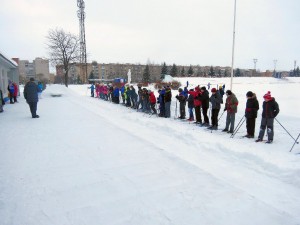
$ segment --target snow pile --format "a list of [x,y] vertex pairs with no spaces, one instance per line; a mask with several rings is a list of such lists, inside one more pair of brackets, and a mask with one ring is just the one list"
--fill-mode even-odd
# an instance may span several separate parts
[[164,79],[161,81],[164,82],[169,83],[170,81],[170,83],[174,81],[175,79],[170,75],[165,75]]

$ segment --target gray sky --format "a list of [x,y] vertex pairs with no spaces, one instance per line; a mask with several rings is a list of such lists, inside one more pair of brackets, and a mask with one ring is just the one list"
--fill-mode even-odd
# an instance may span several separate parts
[[[95,60],[99,62],[139,63],[145,64],[149,58],[151,62],[160,63],[187,65],[191,64],[203,66],[231,66],[234,0],[85,0],[86,24],[86,38],[89,61]],[[278,59],[277,70],[286,70],[293,69],[295,59],[300,65],[300,0],[237,0],[236,40],[235,55],[235,68],[254,68],[253,57],[258,59],[257,68],[263,70],[274,69],[274,59]],[[46,39],[49,29],[61,28],[68,32],[79,34],[79,22],[77,16],[77,0],[1,0],[0,11],[0,51],[10,57],[15,57],[32,60],[36,57],[47,57]]]

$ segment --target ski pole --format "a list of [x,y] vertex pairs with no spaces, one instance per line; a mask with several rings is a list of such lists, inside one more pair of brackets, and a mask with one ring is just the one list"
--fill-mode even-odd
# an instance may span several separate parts
[[230,137],[231,138],[233,138],[237,132],[243,124],[245,121],[245,116],[243,116],[234,130]]
[[241,127],[244,123],[245,122],[245,118],[238,128],[231,136],[231,138],[233,138]]
[[177,117],[177,101],[176,99],[176,104],[175,108],[174,119],[178,118]]
[[219,118],[217,122],[217,125],[218,123],[222,117],[225,111],[223,111],[223,112]]
[[298,140],[300,136],[300,132],[292,147],[290,151],[291,152],[297,142],[298,145],[297,139]]
[[275,119],[282,127],[290,136],[298,145],[299,143],[300,142],[296,142],[298,141],[293,137],[292,136],[284,127],[276,118]]

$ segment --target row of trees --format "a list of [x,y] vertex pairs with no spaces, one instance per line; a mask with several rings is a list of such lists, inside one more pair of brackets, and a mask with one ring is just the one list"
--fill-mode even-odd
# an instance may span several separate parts
[[[70,33],[66,33],[64,30],[56,28],[58,29],[48,31],[48,37],[46,37],[48,40],[47,44],[49,52],[50,57],[49,59],[52,65],[63,65],[64,80],[64,84],[68,87],[69,81],[68,72],[72,63],[76,63],[80,61],[80,42],[78,37]],[[164,62],[162,66],[161,73],[161,79],[164,79],[164,76],[168,74],[174,77],[185,77],[185,76],[189,77],[194,76],[194,72],[193,68],[191,65],[186,72],[184,67],[180,68],[174,64],[173,64],[169,71],[169,69],[165,62]],[[221,69],[216,70],[211,66],[207,75],[206,72],[199,70],[195,75],[201,77],[199,76],[220,77],[230,77],[230,73],[227,69],[222,73]],[[151,77],[149,65],[148,64],[144,70],[142,78],[143,82],[151,82]],[[299,77],[300,73],[299,66],[294,71],[290,73],[290,76],[294,76]],[[243,76],[241,71],[238,67],[234,72],[234,76],[237,77]],[[61,81],[62,77],[58,77],[57,80]],[[92,78],[94,74],[90,74],[90,78]],[[80,81],[72,81],[75,82],[82,82]]]
[[[194,71],[192,65],[190,65],[189,69],[188,69],[186,74],[185,69],[183,66],[180,70],[174,63],[171,68],[170,70],[164,61],[162,66],[161,73],[161,80],[165,79],[165,75],[170,75],[173,77],[191,77],[194,75]],[[227,70],[225,70],[223,74],[220,69],[216,71],[212,66],[211,66],[207,76],[212,77],[229,77],[231,73]],[[149,65],[146,65],[146,68],[144,69],[143,76],[143,82],[149,83],[151,81],[151,77]],[[238,67],[234,72],[234,76],[238,77],[242,76],[241,70]],[[197,72],[196,76],[200,77],[200,76],[204,77],[206,75],[204,71],[197,71]]]
[[300,72],[299,65],[297,68],[293,70],[290,74],[291,77],[300,77]]

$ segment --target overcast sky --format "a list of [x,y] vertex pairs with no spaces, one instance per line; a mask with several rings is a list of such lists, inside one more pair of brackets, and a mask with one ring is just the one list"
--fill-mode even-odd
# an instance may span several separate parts
[[[146,64],[148,60],[159,64],[163,62],[180,65],[221,66],[231,66],[234,0],[85,0],[86,22],[85,20],[87,51],[89,55],[88,61],[95,60],[99,63],[137,63]],[[274,69],[274,59],[278,59],[276,69],[281,70],[289,70],[294,68],[294,60],[300,65],[300,0],[237,0],[235,63],[234,68],[254,68],[253,58],[258,58],[257,68],[261,70]],[[0,7],[0,51],[10,57],[32,60],[36,57],[47,57],[46,39],[49,29],[61,28],[68,32],[79,34],[79,21],[77,15],[77,0],[1,0]]]

